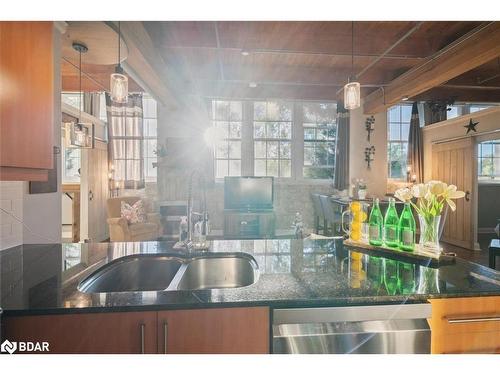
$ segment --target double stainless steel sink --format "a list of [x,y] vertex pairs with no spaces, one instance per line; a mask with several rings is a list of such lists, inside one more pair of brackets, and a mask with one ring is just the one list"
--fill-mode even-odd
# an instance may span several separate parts
[[251,255],[244,253],[232,253],[216,254],[212,253],[195,256],[185,256],[165,254],[139,254],[122,257],[103,266],[80,282],[78,289],[83,292],[90,293],[153,291],[182,291],[244,287],[254,284],[258,278],[258,266],[255,260]]

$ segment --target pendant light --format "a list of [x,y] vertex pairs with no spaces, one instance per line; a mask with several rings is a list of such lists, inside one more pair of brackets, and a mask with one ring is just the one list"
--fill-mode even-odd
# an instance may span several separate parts
[[351,75],[348,80],[348,83],[344,87],[344,108],[350,110],[355,109],[360,107],[360,83],[356,81],[356,77],[354,75],[354,69],[353,65],[354,57],[354,21],[351,24],[351,59]]
[[126,103],[128,96],[128,78],[123,73],[123,69],[121,66],[121,55],[120,57],[121,37],[120,22],[118,22],[118,61],[117,65],[115,69],[115,73],[111,74],[110,79],[110,92],[111,100],[117,103]]
[[84,44],[80,42],[73,42],[72,46],[79,54],[79,112],[78,123],[68,123],[69,126],[66,126],[66,133],[67,147],[80,148],[94,148],[94,131],[93,124],[84,124],[82,121],[83,93],[82,86],[82,53],[86,53],[88,51],[88,47]]

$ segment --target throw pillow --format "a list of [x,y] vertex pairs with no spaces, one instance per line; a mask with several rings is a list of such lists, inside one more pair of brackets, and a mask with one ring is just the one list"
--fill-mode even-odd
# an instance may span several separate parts
[[131,205],[121,200],[121,217],[125,218],[129,224],[141,223],[146,221],[146,215],[144,205],[142,200],[139,200],[132,205]]

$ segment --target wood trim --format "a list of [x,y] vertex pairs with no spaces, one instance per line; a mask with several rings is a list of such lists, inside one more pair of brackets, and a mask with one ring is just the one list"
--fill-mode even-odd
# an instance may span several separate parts
[[382,90],[378,90],[365,98],[364,105],[364,114],[371,114],[379,113],[398,102],[404,97],[413,97],[492,60],[500,55],[500,22],[492,22],[482,25],[457,40],[406,73],[398,77]]
[[0,181],[48,181],[48,170],[42,169],[24,168],[8,167],[0,166]]
[[62,192],[65,193],[71,193],[80,192],[80,184],[74,184],[64,183],[66,184],[62,184]]

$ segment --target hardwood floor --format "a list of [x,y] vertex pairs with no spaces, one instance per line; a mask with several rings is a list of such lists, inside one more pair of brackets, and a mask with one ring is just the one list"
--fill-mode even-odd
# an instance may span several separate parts
[[[496,234],[479,234],[479,238],[478,238],[481,250],[482,251],[473,251],[466,249],[453,245],[445,243],[442,244],[445,252],[452,252],[456,253],[458,257],[473,262],[486,266],[488,266],[488,247],[491,239],[496,238]],[[497,270],[500,270],[500,267],[497,263]]]

